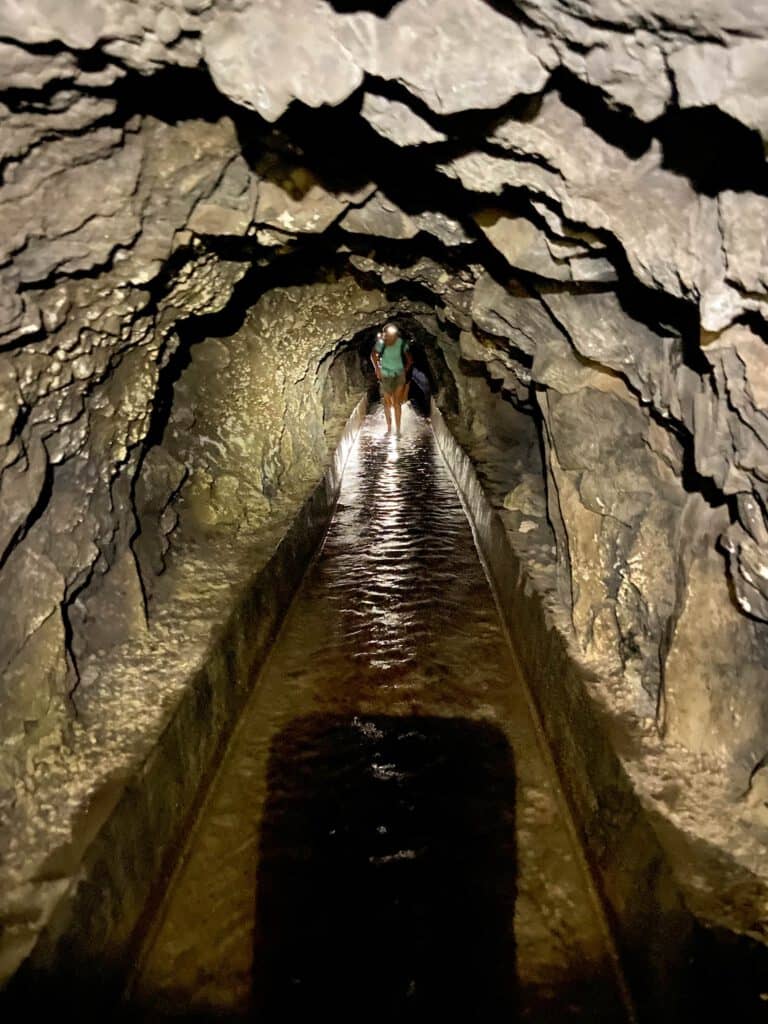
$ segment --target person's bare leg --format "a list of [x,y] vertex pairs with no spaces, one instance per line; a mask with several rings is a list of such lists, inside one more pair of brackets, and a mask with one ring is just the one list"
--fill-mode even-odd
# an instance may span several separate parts
[[387,427],[387,433],[391,433],[391,397],[388,395],[383,395],[383,402]]
[[394,397],[396,432],[400,434],[400,429],[402,410],[402,406],[407,400],[409,383],[407,381],[395,392]]

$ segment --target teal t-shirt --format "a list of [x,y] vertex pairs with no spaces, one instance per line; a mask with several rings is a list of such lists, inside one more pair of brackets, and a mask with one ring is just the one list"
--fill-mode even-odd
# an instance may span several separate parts
[[381,355],[381,371],[384,376],[397,376],[405,369],[404,354],[409,351],[409,344],[399,335],[391,345],[387,345],[382,338],[376,341],[375,351]]

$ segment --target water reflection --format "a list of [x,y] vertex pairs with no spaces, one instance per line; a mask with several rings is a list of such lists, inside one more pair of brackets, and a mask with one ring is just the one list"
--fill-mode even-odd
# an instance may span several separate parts
[[407,407],[403,411],[403,435],[385,435],[383,414],[374,415],[361,433],[353,472],[346,472],[338,516],[326,542],[324,563],[317,581],[318,591],[327,587],[338,603],[342,642],[353,638],[355,647],[348,652],[358,666],[394,675],[430,655],[427,648],[454,628],[451,573],[451,546],[465,522],[457,520],[453,487],[436,451],[431,433],[420,416]]

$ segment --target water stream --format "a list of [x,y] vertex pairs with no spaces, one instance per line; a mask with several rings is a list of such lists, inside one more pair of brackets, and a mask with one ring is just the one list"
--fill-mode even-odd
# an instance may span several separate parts
[[428,421],[406,407],[401,438],[387,437],[380,408],[369,414],[348,458],[338,505],[322,550],[308,573],[232,738],[143,955],[131,1002],[141,1020],[204,1019],[291,1021],[298,1018],[390,1022],[425,1020],[434,1015],[454,1021],[628,1021],[607,934],[559,795],[557,780],[541,741],[451,476],[440,456]]

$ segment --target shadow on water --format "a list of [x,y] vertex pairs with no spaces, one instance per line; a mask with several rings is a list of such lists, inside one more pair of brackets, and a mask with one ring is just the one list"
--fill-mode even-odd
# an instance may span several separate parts
[[516,1005],[513,918],[516,887],[516,859],[514,818],[515,780],[513,754],[503,734],[492,726],[459,718],[309,715],[296,720],[275,737],[271,750],[260,855],[255,953],[256,1020],[271,1022],[323,1018],[340,1021],[409,1021],[439,1015],[445,1019],[507,1020]]

